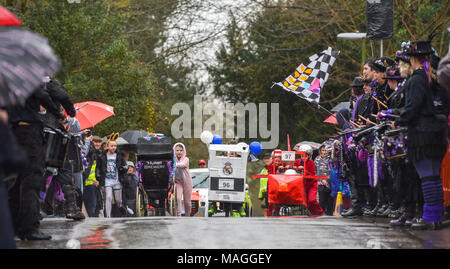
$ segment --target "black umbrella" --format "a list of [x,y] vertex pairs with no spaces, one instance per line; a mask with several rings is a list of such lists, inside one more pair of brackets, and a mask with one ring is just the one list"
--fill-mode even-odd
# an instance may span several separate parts
[[128,143],[129,144],[125,145],[125,148],[130,151],[137,151],[137,148],[138,138],[140,138],[148,136],[150,133],[145,131],[139,130],[127,130],[119,135],[119,137],[120,137],[127,141]]
[[58,58],[54,53],[49,44],[47,39],[40,35],[20,27],[0,27],[0,106],[8,106],[23,103],[39,86],[43,84],[43,77],[50,76],[60,69],[61,65]]
[[332,112],[337,112],[343,109],[349,109],[350,105],[350,102],[342,102],[340,103],[331,109]]

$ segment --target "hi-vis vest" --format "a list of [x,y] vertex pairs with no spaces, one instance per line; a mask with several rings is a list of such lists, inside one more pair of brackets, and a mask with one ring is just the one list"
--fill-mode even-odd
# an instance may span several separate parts
[[[263,194],[267,192],[267,186],[268,178],[260,178],[260,189],[259,193],[258,198],[263,198]],[[263,175],[268,175],[268,171],[267,168],[265,168],[259,173]]]
[[96,180],[95,174],[96,166],[96,161],[93,162],[95,163],[93,163],[91,168],[90,173],[87,180],[85,182],[85,186],[87,186],[92,185],[94,180]]

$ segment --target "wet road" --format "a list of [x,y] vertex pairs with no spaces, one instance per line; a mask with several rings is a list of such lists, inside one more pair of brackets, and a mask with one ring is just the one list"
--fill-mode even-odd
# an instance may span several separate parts
[[450,228],[434,231],[412,231],[408,229],[393,229],[388,226],[389,219],[367,218],[357,218],[349,219],[331,216],[325,216],[316,218],[302,217],[258,218],[227,218],[223,217],[205,218],[148,217],[132,218],[90,218],[80,222],[70,220],[63,218],[47,218],[40,222],[42,231],[52,235],[52,241],[35,241],[23,242],[16,238],[17,247],[23,249],[94,249],[235,249],[366,249],[370,248],[393,249],[399,249],[450,248]]

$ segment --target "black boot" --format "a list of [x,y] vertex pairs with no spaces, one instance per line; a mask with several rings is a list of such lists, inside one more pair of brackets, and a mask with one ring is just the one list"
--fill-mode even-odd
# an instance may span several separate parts
[[383,204],[378,210],[376,213],[377,216],[379,216],[383,214],[387,209],[389,207],[388,204]]
[[72,219],[78,221],[78,220],[82,220],[85,219],[85,215],[80,211],[79,211],[72,213],[68,213],[66,216],[66,218]]
[[401,218],[395,219],[390,221],[390,226],[395,227],[399,227],[404,226],[406,225],[406,221],[408,221],[403,217],[399,217]]
[[399,217],[395,219],[390,221],[390,225],[394,227],[405,226],[410,226],[413,224],[411,223],[413,218],[406,212],[402,213],[404,214],[399,215]]
[[377,216],[377,212],[380,208],[381,207],[380,203],[377,203],[375,207],[371,210],[369,209],[364,211],[363,216],[371,217],[375,217]]
[[415,223],[411,225],[411,229],[416,230],[437,230],[441,228],[441,224],[438,222],[429,222],[423,220],[423,219],[419,222]]
[[30,240],[50,240],[52,237],[49,235],[43,233],[38,230],[35,230],[28,233],[26,233],[18,234],[18,236],[21,240],[25,241]]
[[393,210],[392,206],[389,206],[378,216],[382,218],[387,218],[388,216]]
[[363,214],[363,213],[362,209],[358,207],[353,207],[355,208],[352,208],[346,212],[342,214],[343,217],[358,216],[362,216]]

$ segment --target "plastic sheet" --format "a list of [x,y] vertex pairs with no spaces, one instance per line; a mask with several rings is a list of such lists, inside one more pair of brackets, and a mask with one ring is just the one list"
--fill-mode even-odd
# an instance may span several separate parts
[[270,174],[268,180],[268,197],[269,203],[276,204],[293,205],[302,204],[306,205],[306,199],[304,193],[303,175],[278,175]]
[[366,7],[367,29],[366,35],[367,39],[372,40],[390,39],[393,37],[394,25],[394,12],[393,14],[394,5],[393,0],[367,0]]

